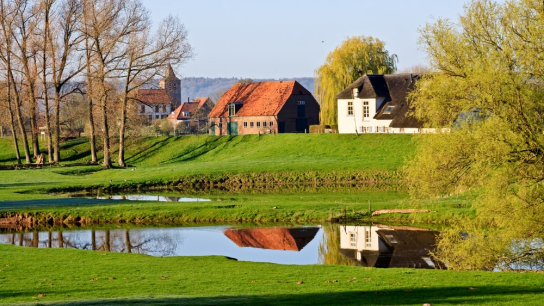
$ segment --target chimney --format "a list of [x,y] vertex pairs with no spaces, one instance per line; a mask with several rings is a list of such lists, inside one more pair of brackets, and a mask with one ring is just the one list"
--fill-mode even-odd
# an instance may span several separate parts
[[187,103],[190,103],[190,97],[187,97]]

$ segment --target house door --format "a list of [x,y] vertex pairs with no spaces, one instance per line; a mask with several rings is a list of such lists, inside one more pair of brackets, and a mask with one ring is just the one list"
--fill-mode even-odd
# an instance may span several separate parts
[[211,130],[210,134],[215,136],[215,124],[216,123],[212,122],[210,128],[210,132]]
[[228,129],[228,135],[238,135],[238,122],[230,122],[227,127]]
[[309,127],[307,118],[297,118],[296,121],[296,132],[299,133],[304,133],[308,131]]
[[278,122],[278,133],[285,133],[285,122]]

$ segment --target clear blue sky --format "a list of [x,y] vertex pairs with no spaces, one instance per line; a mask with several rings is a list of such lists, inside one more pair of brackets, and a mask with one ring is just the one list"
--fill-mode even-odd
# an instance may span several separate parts
[[463,10],[464,0],[381,0],[272,0],[268,1],[256,0],[141,0],[150,12],[156,25],[169,14],[178,16],[189,32],[189,41],[195,51],[196,57],[176,71],[183,77],[211,77],[274,78],[311,77],[317,67],[323,64],[328,53],[341,44],[346,37],[363,35],[376,37],[386,42],[386,49],[399,57],[398,70],[420,64],[426,64],[426,55],[418,45],[418,29],[439,17],[445,17],[456,21]]

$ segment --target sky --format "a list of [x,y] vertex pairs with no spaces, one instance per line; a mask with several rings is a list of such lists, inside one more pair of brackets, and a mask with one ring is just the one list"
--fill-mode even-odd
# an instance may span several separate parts
[[312,77],[315,70],[324,63],[327,55],[337,47],[348,37],[365,35],[378,38],[386,43],[386,48],[389,52],[398,56],[397,70],[402,70],[419,64],[426,65],[426,54],[418,45],[419,34],[418,29],[438,18],[448,18],[456,22],[463,11],[464,0],[380,0],[274,0],[270,1],[256,0],[141,0],[150,12],[153,22],[157,24],[170,14],[179,17],[188,32],[188,39],[195,52],[195,57],[175,70],[180,77],[202,77],[251,78],[255,79],[278,78]]

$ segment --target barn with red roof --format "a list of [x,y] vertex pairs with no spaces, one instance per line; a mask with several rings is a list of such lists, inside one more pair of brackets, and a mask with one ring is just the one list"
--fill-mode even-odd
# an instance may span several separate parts
[[296,133],[302,133],[309,132],[309,125],[319,124],[319,105],[311,93],[296,81],[274,81],[272,82],[240,83],[235,84],[223,95],[209,114],[209,131],[211,135],[234,135],[257,134]]

